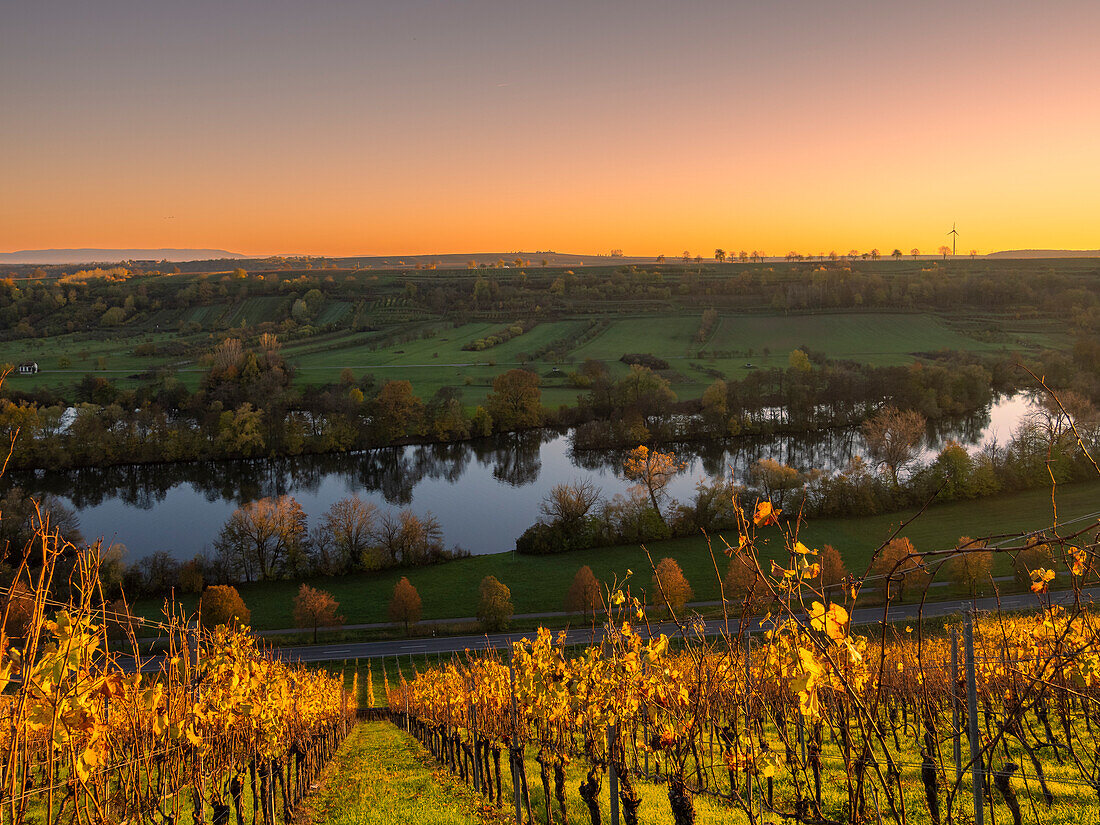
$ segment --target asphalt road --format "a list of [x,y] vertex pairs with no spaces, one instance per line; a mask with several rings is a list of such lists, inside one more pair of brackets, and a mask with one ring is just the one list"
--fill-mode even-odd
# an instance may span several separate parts
[[[468,650],[510,647],[513,642],[534,635],[531,631],[471,636],[455,636],[372,642],[280,647],[273,650],[275,655],[285,660],[303,663],[311,663],[395,656],[433,656]],[[994,612],[998,607],[998,600],[992,597],[975,600],[958,600],[931,602],[924,605],[923,610],[916,604],[897,605],[890,608],[888,619],[892,621],[915,620],[920,614],[924,618],[936,618],[961,613],[972,607],[981,612]],[[1001,597],[999,607],[1006,611],[1037,609],[1039,605],[1037,597],[1031,594],[1015,594]],[[566,644],[584,644],[600,640],[603,635],[602,629],[578,628],[567,631]],[[883,607],[857,609],[852,616],[852,623],[859,625],[875,624],[883,621]],[[1074,598],[1074,591],[1055,591],[1049,595],[1053,603],[1070,604]],[[654,636],[663,633],[671,635],[678,631],[672,622],[651,625]],[[1100,586],[1081,589],[1081,599],[1090,602],[1100,600]],[[706,621],[706,635],[720,635],[724,629],[723,620]],[[731,617],[731,629],[736,630],[736,622]],[[639,631],[644,635],[646,630],[643,626]]]

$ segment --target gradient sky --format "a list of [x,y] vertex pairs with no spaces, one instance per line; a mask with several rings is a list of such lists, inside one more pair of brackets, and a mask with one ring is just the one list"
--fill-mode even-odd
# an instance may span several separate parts
[[626,2],[622,0],[398,0],[391,2],[197,0],[2,0],[0,9],[0,251],[50,247],[217,247],[245,253],[378,254],[529,250],[677,255],[686,249],[709,256],[716,246],[777,254],[919,247],[932,253],[958,220],[961,248],[1100,248],[1100,2],[1027,2],[796,0]]

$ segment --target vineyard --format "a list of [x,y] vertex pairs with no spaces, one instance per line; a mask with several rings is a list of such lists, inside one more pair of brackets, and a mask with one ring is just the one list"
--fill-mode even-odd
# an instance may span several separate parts
[[[918,623],[900,627],[884,621],[872,632],[858,633],[847,620],[862,583],[851,582],[834,598],[814,587],[817,554],[776,522],[776,512],[765,502],[744,521],[737,546],[725,545],[726,552],[754,563],[758,529],[783,530],[791,564],[755,570],[772,598],[767,620],[751,625],[727,603],[726,632],[718,639],[704,639],[690,619],[679,618],[676,637],[652,634],[628,580],[610,587],[608,626],[603,641],[574,656],[546,630],[506,651],[473,652],[385,688],[389,710],[440,762],[481,793],[488,804],[515,809],[516,822],[567,823],[581,813],[593,823],[695,822],[697,812],[754,822],[1095,822],[1100,798],[1100,685],[1100,639],[1096,616],[1080,603],[1070,608],[1053,607],[1044,596],[1055,573],[1041,568],[1032,573],[1037,612],[1024,616],[968,614],[933,636]],[[1051,543],[1062,555],[1077,587],[1096,550],[1094,528]],[[887,582],[900,581],[913,567],[943,563],[928,557],[901,559]]]
[[[261,651],[247,629],[221,626],[208,630],[170,614],[163,626],[168,650],[157,660],[144,661],[131,634],[117,649],[111,647],[126,619],[97,604],[98,558],[94,548],[75,549],[43,523],[38,536],[41,554],[33,570],[24,564],[9,592],[0,633],[0,823],[73,823],[206,822],[290,823],[295,809],[347,733],[355,712],[354,696],[336,676],[289,667]],[[48,597],[63,583],[73,595],[66,603]],[[64,583],[62,559],[75,561]]]

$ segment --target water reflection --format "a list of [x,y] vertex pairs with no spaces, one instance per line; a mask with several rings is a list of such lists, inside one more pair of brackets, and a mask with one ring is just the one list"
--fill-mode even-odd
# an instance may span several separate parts
[[[184,559],[210,545],[222,523],[239,503],[267,496],[294,495],[313,519],[339,499],[355,491],[382,506],[431,510],[442,525],[446,541],[479,553],[511,550],[515,538],[538,517],[538,504],[552,485],[589,477],[609,496],[628,490],[629,484],[620,474],[625,450],[573,450],[568,432],[532,431],[456,444],[437,444],[343,454],[246,461],[117,466],[60,472],[12,473],[4,480],[35,492],[49,492],[67,501],[77,510],[85,536],[106,536],[126,543],[132,559],[163,548]],[[697,481],[721,477],[743,479],[754,462],[769,457],[800,469],[837,470],[865,449],[859,431],[836,429],[798,435],[669,445],[688,465],[670,487],[671,496],[689,498]],[[1035,402],[1022,394],[1001,399],[975,415],[929,427],[923,458],[929,461],[950,439],[978,450],[995,441],[1003,445]]]

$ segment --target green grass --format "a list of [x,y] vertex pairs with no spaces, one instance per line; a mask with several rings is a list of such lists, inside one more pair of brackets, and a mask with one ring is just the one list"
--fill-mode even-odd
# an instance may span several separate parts
[[[996,314],[974,319],[927,313],[845,312],[810,314],[724,312],[702,349],[736,354],[698,360],[696,336],[702,313],[664,309],[634,316],[606,315],[610,323],[595,337],[559,354],[565,362],[527,361],[530,354],[555,341],[577,341],[594,316],[586,314],[540,323],[528,332],[498,346],[478,352],[463,350],[463,345],[498,331],[516,318],[465,323],[455,327],[395,297],[366,301],[326,300],[314,320],[315,327],[335,323],[338,330],[284,342],[284,355],[297,369],[296,381],[301,385],[335,382],[346,367],[357,376],[371,372],[380,380],[409,379],[420,397],[427,398],[444,386],[461,388],[466,405],[482,404],[496,375],[524,363],[543,377],[544,405],[575,404],[577,391],[566,383],[565,375],[588,357],[604,361],[616,378],[629,369],[618,360],[626,353],[649,353],[670,361],[668,376],[681,399],[697,398],[714,379],[690,365],[719,370],[729,378],[744,377],[748,360],[758,367],[786,367],[789,351],[804,344],[835,358],[881,365],[910,363],[914,353],[951,349],[986,352],[1043,346],[1068,347],[1066,336],[1050,321],[1032,320],[1018,324]],[[158,310],[137,316],[116,328],[0,343],[0,362],[38,361],[44,373],[19,380],[19,387],[65,389],[96,369],[98,356],[107,358],[106,375],[129,388],[137,383],[128,376],[188,359],[132,356],[133,347],[143,341],[185,340],[199,351],[211,348],[221,337],[286,317],[290,297],[256,296],[205,306]],[[173,332],[181,322],[198,322],[204,331],[180,336]],[[378,347],[376,343],[396,333],[414,339]],[[351,323],[371,322],[378,328],[372,332],[354,332]],[[57,359],[65,355],[73,362],[68,372],[58,372]],[[179,373],[184,382],[197,386],[197,374]]]
[[412,737],[390,724],[381,722],[364,722],[355,727],[323,773],[320,789],[306,801],[300,821],[320,825],[388,825],[402,823],[413,825],[455,825],[478,822],[505,821],[499,814],[479,812],[480,797],[436,764],[427,751]]
[[[501,789],[505,803],[499,811],[480,806],[475,794],[435,761],[415,739],[387,722],[357,725],[326,771],[321,789],[308,803],[305,821],[317,825],[358,825],[362,823],[435,823],[512,821],[512,783],[505,759],[501,767]],[[1040,803],[1044,823],[1079,823],[1095,821],[1097,803],[1092,790],[1082,785],[1069,760],[1063,766],[1045,758],[1043,767],[1056,802],[1050,809]],[[823,774],[822,808],[828,818],[843,819],[846,812],[847,790],[837,744],[827,740],[822,762]],[[913,743],[907,740],[899,756],[907,820],[918,824],[929,821],[919,769],[919,755],[905,748]],[[640,796],[639,823],[661,825],[672,821],[665,783],[636,779],[635,786]],[[701,793],[693,798],[697,823],[746,823],[746,815],[738,808]],[[566,806],[570,822],[589,822],[589,815],[577,789],[588,768],[583,757],[575,757],[566,768]],[[545,800],[534,747],[527,748],[526,765],[534,821],[545,824]],[[955,804],[956,817],[968,818],[972,799],[968,775]],[[1011,759],[1026,766],[1034,795],[1039,797],[1031,766],[1017,745],[997,763]],[[790,782],[782,776],[775,786],[776,799],[787,808],[793,804]],[[1011,822],[1011,815],[994,790],[995,806],[985,812],[999,822]],[[610,811],[609,781],[604,775],[598,802],[606,822]],[[1031,811],[1022,779],[1018,776],[1013,780],[1023,811]],[[728,777],[720,767],[714,775],[721,791],[729,792]],[[552,803],[554,821],[561,821],[556,799]],[[941,787],[941,814],[946,814],[945,793]],[[879,792],[880,805],[885,805],[885,796]],[[756,794],[757,812],[761,800]]]
[[[483,555],[439,565],[312,579],[310,584],[333,593],[348,624],[388,621],[388,605],[396,580],[406,575],[422,596],[424,619],[464,618],[476,615],[478,586],[485,576],[494,575],[510,588],[516,613],[562,611],[565,596],[576,570],[588,564],[600,580],[609,581],[633,569],[636,585],[649,588],[650,572],[644,551],[636,545],[581,550],[553,556],[515,556],[509,553]],[[931,507],[903,532],[920,551],[953,547],[960,536],[974,537],[1039,529],[1052,523],[1049,489],[1036,490]],[[913,512],[902,512],[861,518],[825,519],[805,523],[800,538],[813,548],[831,544],[839,550],[851,572],[862,575],[874,550]],[[678,560],[699,601],[719,599],[712,559],[701,536],[650,543],[649,548],[655,561],[667,556]],[[299,581],[272,581],[241,586],[239,590],[252,612],[252,626],[260,630],[292,627],[291,609]],[[1100,509],[1100,483],[1084,483],[1059,487],[1059,516],[1062,521]],[[135,605],[138,613],[153,617],[160,615],[161,600],[151,600]],[[1009,559],[997,556],[995,574],[1010,573]],[[763,546],[765,554],[783,552],[776,536]],[[958,592],[951,587],[933,589],[933,598],[946,598]],[[726,564],[716,537],[719,568],[724,574]],[[189,609],[194,608],[194,596],[184,602]]]

